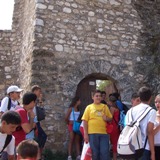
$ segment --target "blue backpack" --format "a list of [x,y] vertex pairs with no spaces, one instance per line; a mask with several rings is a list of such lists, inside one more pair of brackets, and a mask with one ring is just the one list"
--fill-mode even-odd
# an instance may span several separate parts
[[122,130],[124,128],[125,124],[125,117],[128,110],[128,107],[123,103],[119,100],[118,101],[117,99],[116,104],[120,111],[120,117],[118,125],[120,126],[120,130]]

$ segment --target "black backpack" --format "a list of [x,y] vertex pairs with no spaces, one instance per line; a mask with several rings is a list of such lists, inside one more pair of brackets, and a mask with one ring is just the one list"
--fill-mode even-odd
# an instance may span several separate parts
[[36,108],[37,120],[40,121],[44,120],[46,115],[45,112],[45,108],[44,107],[36,106]]
[[[11,108],[11,99],[12,98],[8,97],[8,104],[7,109],[10,110]],[[0,105],[1,107],[1,103],[0,101]]]
[[123,108],[125,115],[129,109],[124,103],[121,104],[123,104]]
[[7,135],[4,146],[3,147],[1,151],[0,150],[0,155],[3,151],[8,145],[11,141],[12,139],[12,135]]

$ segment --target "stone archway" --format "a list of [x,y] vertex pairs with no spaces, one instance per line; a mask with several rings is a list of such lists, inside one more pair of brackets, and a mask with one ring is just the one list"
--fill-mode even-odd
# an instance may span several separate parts
[[90,75],[94,75],[97,79],[100,77],[102,77],[102,79],[108,79],[114,82],[115,83],[118,90],[121,94],[122,101],[124,98],[126,102],[127,101],[130,101],[130,98],[133,91],[134,85],[136,80],[130,75],[125,73],[124,70],[127,66],[123,65],[118,65],[120,66],[115,65],[111,65],[110,61],[101,60],[93,61],[86,61],[78,64],[72,68],[70,73],[67,78],[66,76],[65,78],[67,79],[63,85],[63,92],[66,97],[70,99],[72,97],[76,94],[77,87],[80,82],[84,79]]
[[76,94],[76,95],[80,97],[81,101],[80,109],[83,111],[88,104],[92,103],[92,92],[97,89],[97,80],[108,80],[112,82],[112,86],[108,86],[107,90],[106,91],[107,95],[109,95],[109,94],[117,91],[117,87],[114,86],[116,86],[115,84],[115,80],[113,80],[109,77],[106,75],[99,73],[96,73],[89,75],[85,77],[85,78],[81,80],[77,87]]

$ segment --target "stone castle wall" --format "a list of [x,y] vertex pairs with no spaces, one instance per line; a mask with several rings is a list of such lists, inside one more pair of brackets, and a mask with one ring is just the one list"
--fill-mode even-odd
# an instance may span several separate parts
[[32,76],[32,68],[32,57],[34,38],[34,28],[36,16],[35,9],[35,1],[26,1],[16,0],[15,2],[15,6],[13,18],[13,30],[15,34],[16,40],[15,38],[15,43],[16,45],[13,51],[15,53],[17,53],[19,60],[18,58],[17,66],[17,70],[18,70],[20,75],[19,78],[19,82],[21,85],[25,90],[29,89],[30,88],[26,88],[30,85]]
[[[102,1],[94,0],[88,1],[82,0],[78,1],[74,0],[70,0],[66,1],[62,0],[61,1],[57,1],[38,1],[37,6],[37,13],[38,17],[35,32],[36,40],[35,44],[36,52],[46,50],[50,52],[53,56],[57,64],[62,67],[57,68],[58,75],[60,80],[65,80],[67,73],[69,77],[69,75],[82,65],[86,64],[86,70],[87,72],[90,65],[90,63],[94,63],[94,61],[104,61],[108,67],[108,69],[103,71],[106,74],[115,79],[121,75],[121,81],[123,81],[122,75],[129,75],[132,80],[133,75],[138,82],[140,77],[144,76],[135,75],[133,68],[135,62],[140,61],[139,53],[143,44],[139,44],[139,39],[142,28],[141,19],[129,0],[123,1]],[[111,65],[113,67],[117,75],[111,75],[114,73],[109,73]],[[79,79],[79,82],[82,78],[91,73],[85,73],[87,74]],[[120,88],[124,88],[124,86],[120,86]]]
[[[64,113],[76,91],[78,84],[86,77],[93,74],[103,75],[116,82],[117,88],[121,91],[122,99],[126,101],[130,101],[130,97],[133,91],[143,84],[148,84],[152,86],[156,86],[157,90],[160,89],[158,82],[160,76],[153,76],[152,80],[145,78],[149,76],[145,64],[152,64],[152,55],[148,56],[141,53],[145,51],[150,53],[150,47],[147,43],[151,43],[147,38],[151,36],[159,35],[158,23],[159,19],[158,12],[159,6],[155,1],[127,0],[49,0],[39,0],[33,1],[15,0],[15,7],[13,19],[13,27],[12,31],[7,33],[7,37],[5,40],[5,32],[1,31],[0,49],[2,63],[0,73],[5,76],[4,83],[0,84],[0,89],[3,93],[7,86],[16,82],[27,91],[34,84],[40,85],[45,96],[45,100],[47,116],[45,121],[43,122],[43,126],[48,136],[48,141],[47,146],[51,145],[54,150],[66,149],[67,139],[67,128],[64,122]],[[12,54],[10,61],[6,62],[8,53]],[[144,13],[151,13],[151,10],[155,10],[151,17]],[[7,62],[12,70],[6,67]],[[7,81],[7,74],[11,77]],[[153,18],[155,23],[150,23]],[[2,41],[5,44],[1,46]],[[3,46],[9,46],[7,49]],[[4,55],[5,59],[2,59]]]
[[1,60],[0,65],[0,75],[1,79],[0,88],[1,91],[0,96],[1,98],[5,96],[5,94],[6,86],[14,82],[15,78],[14,74],[12,73],[13,69],[12,63],[12,59],[13,53],[12,55],[11,47],[13,39],[12,36],[12,32],[10,31],[2,31],[1,29],[0,34],[0,62]]

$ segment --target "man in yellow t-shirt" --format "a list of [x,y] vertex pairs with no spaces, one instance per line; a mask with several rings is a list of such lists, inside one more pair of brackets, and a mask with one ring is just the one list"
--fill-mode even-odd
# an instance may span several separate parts
[[112,114],[111,114],[107,105],[101,103],[102,98],[101,97],[101,91],[97,90],[93,93],[92,100],[93,98],[93,103],[87,106],[83,115],[82,119],[84,123],[84,140],[87,144],[89,141],[92,152],[92,160],[108,160],[110,159],[109,150],[109,135],[107,134],[106,127],[106,122],[111,120],[112,118]]

